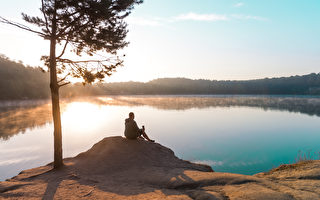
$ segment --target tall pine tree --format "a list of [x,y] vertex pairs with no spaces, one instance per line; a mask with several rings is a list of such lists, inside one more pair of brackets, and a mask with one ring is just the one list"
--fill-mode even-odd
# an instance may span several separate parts
[[[118,66],[122,66],[123,60],[117,54],[118,50],[123,48],[128,44],[125,40],[128,31],[127,25],[124,21],[136,4],[142,3],[142,0],[41,0],[42,5],[41,8],[42,16],[35,17],[22,13],[23,19],[27,22],[35,26],[32,28],[19,23],[13,22],[0,16],[0,22],[12,25],[17,27],[37,34],[46,40],[50,40],[50,55],[41,57],[50,73],[50,84],[52,103],[52,110],[54,126],[54,168],[59,168],[63,166],[61,121],[59,99],[59,88],[71,82],[67,80],[71,77],[82,79],[83,83],[92,83],[97,80],[102,81],[106,76],[110,76]],[[66,58],[65,50],[69,50],[78,56],[76,59]],[[78,58],[84,55],[87,58],[91,56],[93,58],[82,60]],[[57,53],[57,46],[61,45],[61,52]],[[104,52],[102,56],[100,52]]]

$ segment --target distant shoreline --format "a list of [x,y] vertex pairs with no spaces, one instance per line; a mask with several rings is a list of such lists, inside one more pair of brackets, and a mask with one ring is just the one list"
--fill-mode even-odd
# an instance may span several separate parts
[[[277,98],[281,97],[288,98],[320,98],[320,93],[319,95],[299,94],[107,94],[103,95],[92,95],[80,96],[64,97],[60,97],[60,100],[70,100],[82,98],[99,97],[147,97],[187,97],[191,98],[193,97],[197,98],[202,97],[221,97],[226,98],[231,97],[229,98],[238,97],[272,97]],[[39,101],[44,102],[51,101],[50,97],[46,98],[32,98],[10,99],[0,99],[0,106],[4,104],[11,104],[18,103],[22,101],[28,102]]]
[[[179,78],[161,78],[145,82],[135,82],[131,81],[127,82],[99,83],[83,86],[82,83],[76,83],[65,86],[60,89],[60,98],[106,95],[296,95],[302,96],[307,95],[315,96],[320,95],[320,73],[312,73],[306,75],[275,78],[270,78],[247,80],[226,80],[222,81],[214,80]],[[49,77],[47,73],[43,73],[39,70],[34,68],[28,67],[0,57],[0,100],[11,100],[50,99]]]

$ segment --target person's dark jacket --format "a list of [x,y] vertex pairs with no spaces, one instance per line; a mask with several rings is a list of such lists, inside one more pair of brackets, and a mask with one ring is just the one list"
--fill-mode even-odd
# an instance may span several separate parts
[[139,134],[139,130],[140,130],[135,120],[128,118],[125,121],[125,130],[124,135],[125,133],[126,138],[131,139],[135,139],[137,138]]

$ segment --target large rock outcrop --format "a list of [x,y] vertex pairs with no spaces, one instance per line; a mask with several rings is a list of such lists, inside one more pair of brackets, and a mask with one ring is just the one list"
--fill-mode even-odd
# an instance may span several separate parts
[[254,176],[248,176],[236,174],[215,172],[208,166],[193,163],[177,158],[171,150],[158,144],[140,140],[127,140],[121,137],[108,137],[96,144],[89,150],[73,158],[64,159],[65,165],[61,170],[53,170],[51,164],[41,167],[23,171],[18,175],[4,182],[0,182],[0,199],[78,199],[149,199],[247,199],[320,199],[320,165],[319,161],[306,162],[293,165],[285,165],[266,173],[261,173]]

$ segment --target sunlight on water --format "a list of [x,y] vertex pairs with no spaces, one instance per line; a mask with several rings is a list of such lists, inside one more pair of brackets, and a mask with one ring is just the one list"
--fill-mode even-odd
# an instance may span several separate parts
[[[113,96],[111,97],[96,97],[73,100],[65,100],[61,101],[64,157],[70,157],[87,150],[102,139],[109,136],[123,135],[124,127],[124,120],[131,111],[136,113],[136,120],[139,126],[145,125],[147,133],[159,143],[170,148],[181,158],[195,162],[209,164],[215,171],[251,174],[266,171],[280,164],[295,162],[299,153],[309,152],[314,158],[318,158],[320,150],[318,143],[320,139],[320,98],[311,98],[241,96]],[[51,115],[51,106],[46,102],[28,104],[22,102],[1,107],[0,114],[0,180],[13,176],[25,169],[32,168],[52,162],[53,156],[53,129]]]
[[73,128],[73,131],[76,131],[78,135],[79,134],[88,132],[88,131],[100,126],[102,124],[106,122],[108,116],[111,116],[109,112],[107,116],[106,113],[102,112],[102,107],[98,105],[93,103],[83,102],[73,102],[69,104],[68,104],[65,110],[62,115],[62,120],[64,125]]

